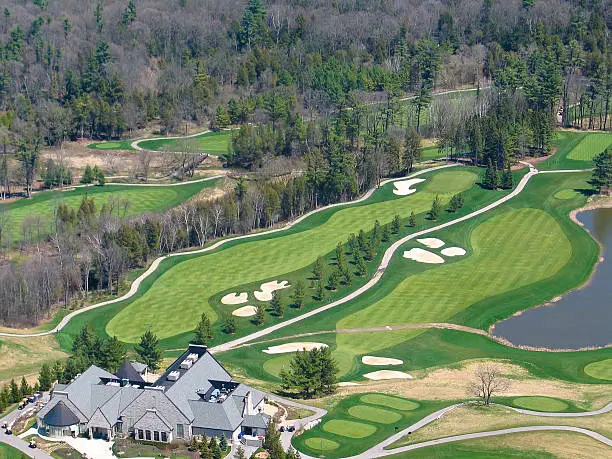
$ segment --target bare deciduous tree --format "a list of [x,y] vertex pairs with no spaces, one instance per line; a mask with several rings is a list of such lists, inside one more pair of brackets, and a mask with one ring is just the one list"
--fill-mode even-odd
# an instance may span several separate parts
[[508,385],[508,381],[502,376],[500,367],[494,364],[487,363],[478,366],[475,371],[474,378],[469,384],[467,389],[469,395],[477,397],[482,400],[486,406],[490,406],[491,397],[495,394],[499,393],[507,389]]

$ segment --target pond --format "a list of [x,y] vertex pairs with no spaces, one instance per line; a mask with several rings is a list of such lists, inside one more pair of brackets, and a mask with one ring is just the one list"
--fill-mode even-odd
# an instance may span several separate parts
[[496,324],[493,331],[494,335],[505,339],[516,345],[521,345],[554,349],[577,349],[587,347],[604,346],[612,343],[612,208],[600,208],[579,213],[577,217],[601,244],[604,261],[598,264],[590,282],[582,288],[564,295],[559,301],[550,305],[525,311],[520,315],[511,317]]

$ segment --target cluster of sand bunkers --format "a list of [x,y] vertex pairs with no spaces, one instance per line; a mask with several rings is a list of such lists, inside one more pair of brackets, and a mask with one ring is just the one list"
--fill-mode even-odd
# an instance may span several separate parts
[[[273,297],[273,291],[284,289],[291,287],[288,281],[279,281],[275,280],[261,284],[259,290],[253,292],[253,296],[259,301],[271,301]],[[243,292],[239,293],[233,292],[227,294],[221,298],[221,303],[225,305],[237,305],[247,303],[249,300],[249,292]],[[239,317],[250,317],[255,315],[257,308],[251,305],[247,305],[237,309],[232,312],[233,315]]]
[[[422,263],[433,264],[440,264],[445,263],[445,259],[441,256],[433,252],[417,247],[404,252],[402,257]],[[417,242],[431,249],[438,249],[444,246],[445,242],[436,238],[425,238],[421,239],[417,239]],[[460,247],[447,247],[440,251],[441,255],[448,257],[464,256],[466,254],[466,250]]]

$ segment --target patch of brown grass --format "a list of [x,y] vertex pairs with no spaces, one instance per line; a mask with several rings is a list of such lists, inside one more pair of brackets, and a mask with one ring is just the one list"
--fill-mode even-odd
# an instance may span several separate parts
[[2,385],[12,378],[19,379],[24,375],[31,383],[37,379],[38,371],[43,363],[67,358],[67,354],[61,350],[54,336],[49,335],[47,336],[25,338],[11,337],[0,337],[0,385]]

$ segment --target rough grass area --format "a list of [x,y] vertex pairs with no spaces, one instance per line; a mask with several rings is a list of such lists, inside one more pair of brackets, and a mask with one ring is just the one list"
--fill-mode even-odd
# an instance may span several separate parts
[[396,397],[383,394],[367,394],[360,397],[360,401],[374,405],[379,405],[389,407],[397,410],[406,411],[411,411],[416,409],[420,406],[418,403],[413,401]]
[[7,444],[0,442],[0,459],[22,459],[26,455],[19,450]]
[[428,447],[391,456],[395,459],[494,459],[502,458],[539,459],[588,459],[604,457],[609,454],[609,447],[598,441],[582,434],[571,432],[529,432],[527,433],[511,434],[483,439],[469,440]]
[[94,198],[98,211],[105,204],[109,205],[118,216],[131,216],[143,214],[149,212],[161,212],[178,205],[198,193],[203,189],[215,186],[219,179],[176,186],[135,186],[111,185],[75,188],[69,191],[48,191],[35,194],[31,199],[23,199],[7,204],[0,204],[0,209],[7,208],[10,221],[7,231],[15,241],[22,233],[22,224],[25,219],[36,220],[36,227],[41,227],[33,236],[43,237],[52,230],[54,214],[60,202],[64,203],[69,207],[77,210],[84,196]]
[[585,373],[594,378],[603,380],[612,381],[612,358],[594,362],[588,365],[584,368]]
[[[430,413],[452,403],[447,401],[415,401],[393,396],[385,396],[384,401],[393,400],[399,404],[410,403],[417,407],[413,410],[402,410],[391,407],[381,408],[379,404],[371,404],[364,401],[365,395],[352,395],[342,399],[332,399],[333,406],[327,407],[328,413],[317,426],[294,438],[292,443],[298,450],[311,456],[318,457],[323,453],[328,458],[348,457],[365,451],[394,433],[396,427],[400,429],[410,425]],[[333,442],[338,445],[332,450],[325,447],[321,448],[321,443],[333,445],[325,441]],[[374,396],[370,400],[380,401],[376,397],[381,394],[366,394]]]
[[57,342],[53,336],[41,336],[43,337],[22,338],[0,337],[0,381],[7,381],[12,378],[19,379],[24,375],[34,375],[38,373],[42,364],[46,362],[52,363],[56,360],[66,358],[67,354],[60,350]]
[[594,156],[600,153],[607,147],[612,145],[612,133],[585,132],[565,131],[558,131],[552,145],[556,148],[555,154],[536,166],[540,169],[545,170],[570,169],[576,169],[593,168],[592,160]]
[[566,410],[569,406],[565,401],[549,397],[533,396],[527,396],[525,397],[517,397],[512,400],[512,404],[517,407],[536,411],[547,412],[561,412]]
[[[391,182],[378,190],[372,198],[365,203],[327,210],[314,215],[288,231],[245,242],[233,242],[216,251],[163,263],[156,280],[145,293],[116,315],[108,324],[105,332],[127,342],[135,342],[147,328],[151,328],[161,339],[192,331],[201,312],[206,312],[213,321],[223,312],[231,312],[231,306],[220,305],[219,300],[223,294],[234,291],[252,291],[258,287],[259,282],[270,279],[291,280],[286,274],[308,267],[320,255],[325,255],[333,250],[338,242],[345,242],[351,232],[358,233],[361,228],[369,232],[377,218],[383,224],[390,222],[396,213],[407,220],[411,211],[421,215],[430,208],[435,194],[422,191],[401,198],[392,193],[393,186]],[[465,190],[470,182],[464,181],[450,182],[446,194],[439,194],[444,203],[449,201],[452,194]],[[494,199],[498,194],[490,194],[474,187],[474,192],[485,199]],[[301,272],[299,277],[305,281],[310,272]],[[457,168],[456,173],[464,176],[466,172]],[[290,291],[286,290],[282,292],[287,299]],[[244,318],[243,322],[247,327],[250,321]],[[419,221],[425,223],[424,216],[420,216]],[[426,176],[431,179],[435,172]],[[140,317],[138,321],[132,319],[136,316]],[[453,215],[445,215],[447,220]],[[466,203],[466,210],[471,206]]]
[[227,153],[227,149],[231,142],[231,131],[210,132],[189,138],[165,139],[146,140],[139,143],[140,148],[156,151],[160,151],[179,152],[185,149],[186,147],[198,152],[220,155]]

